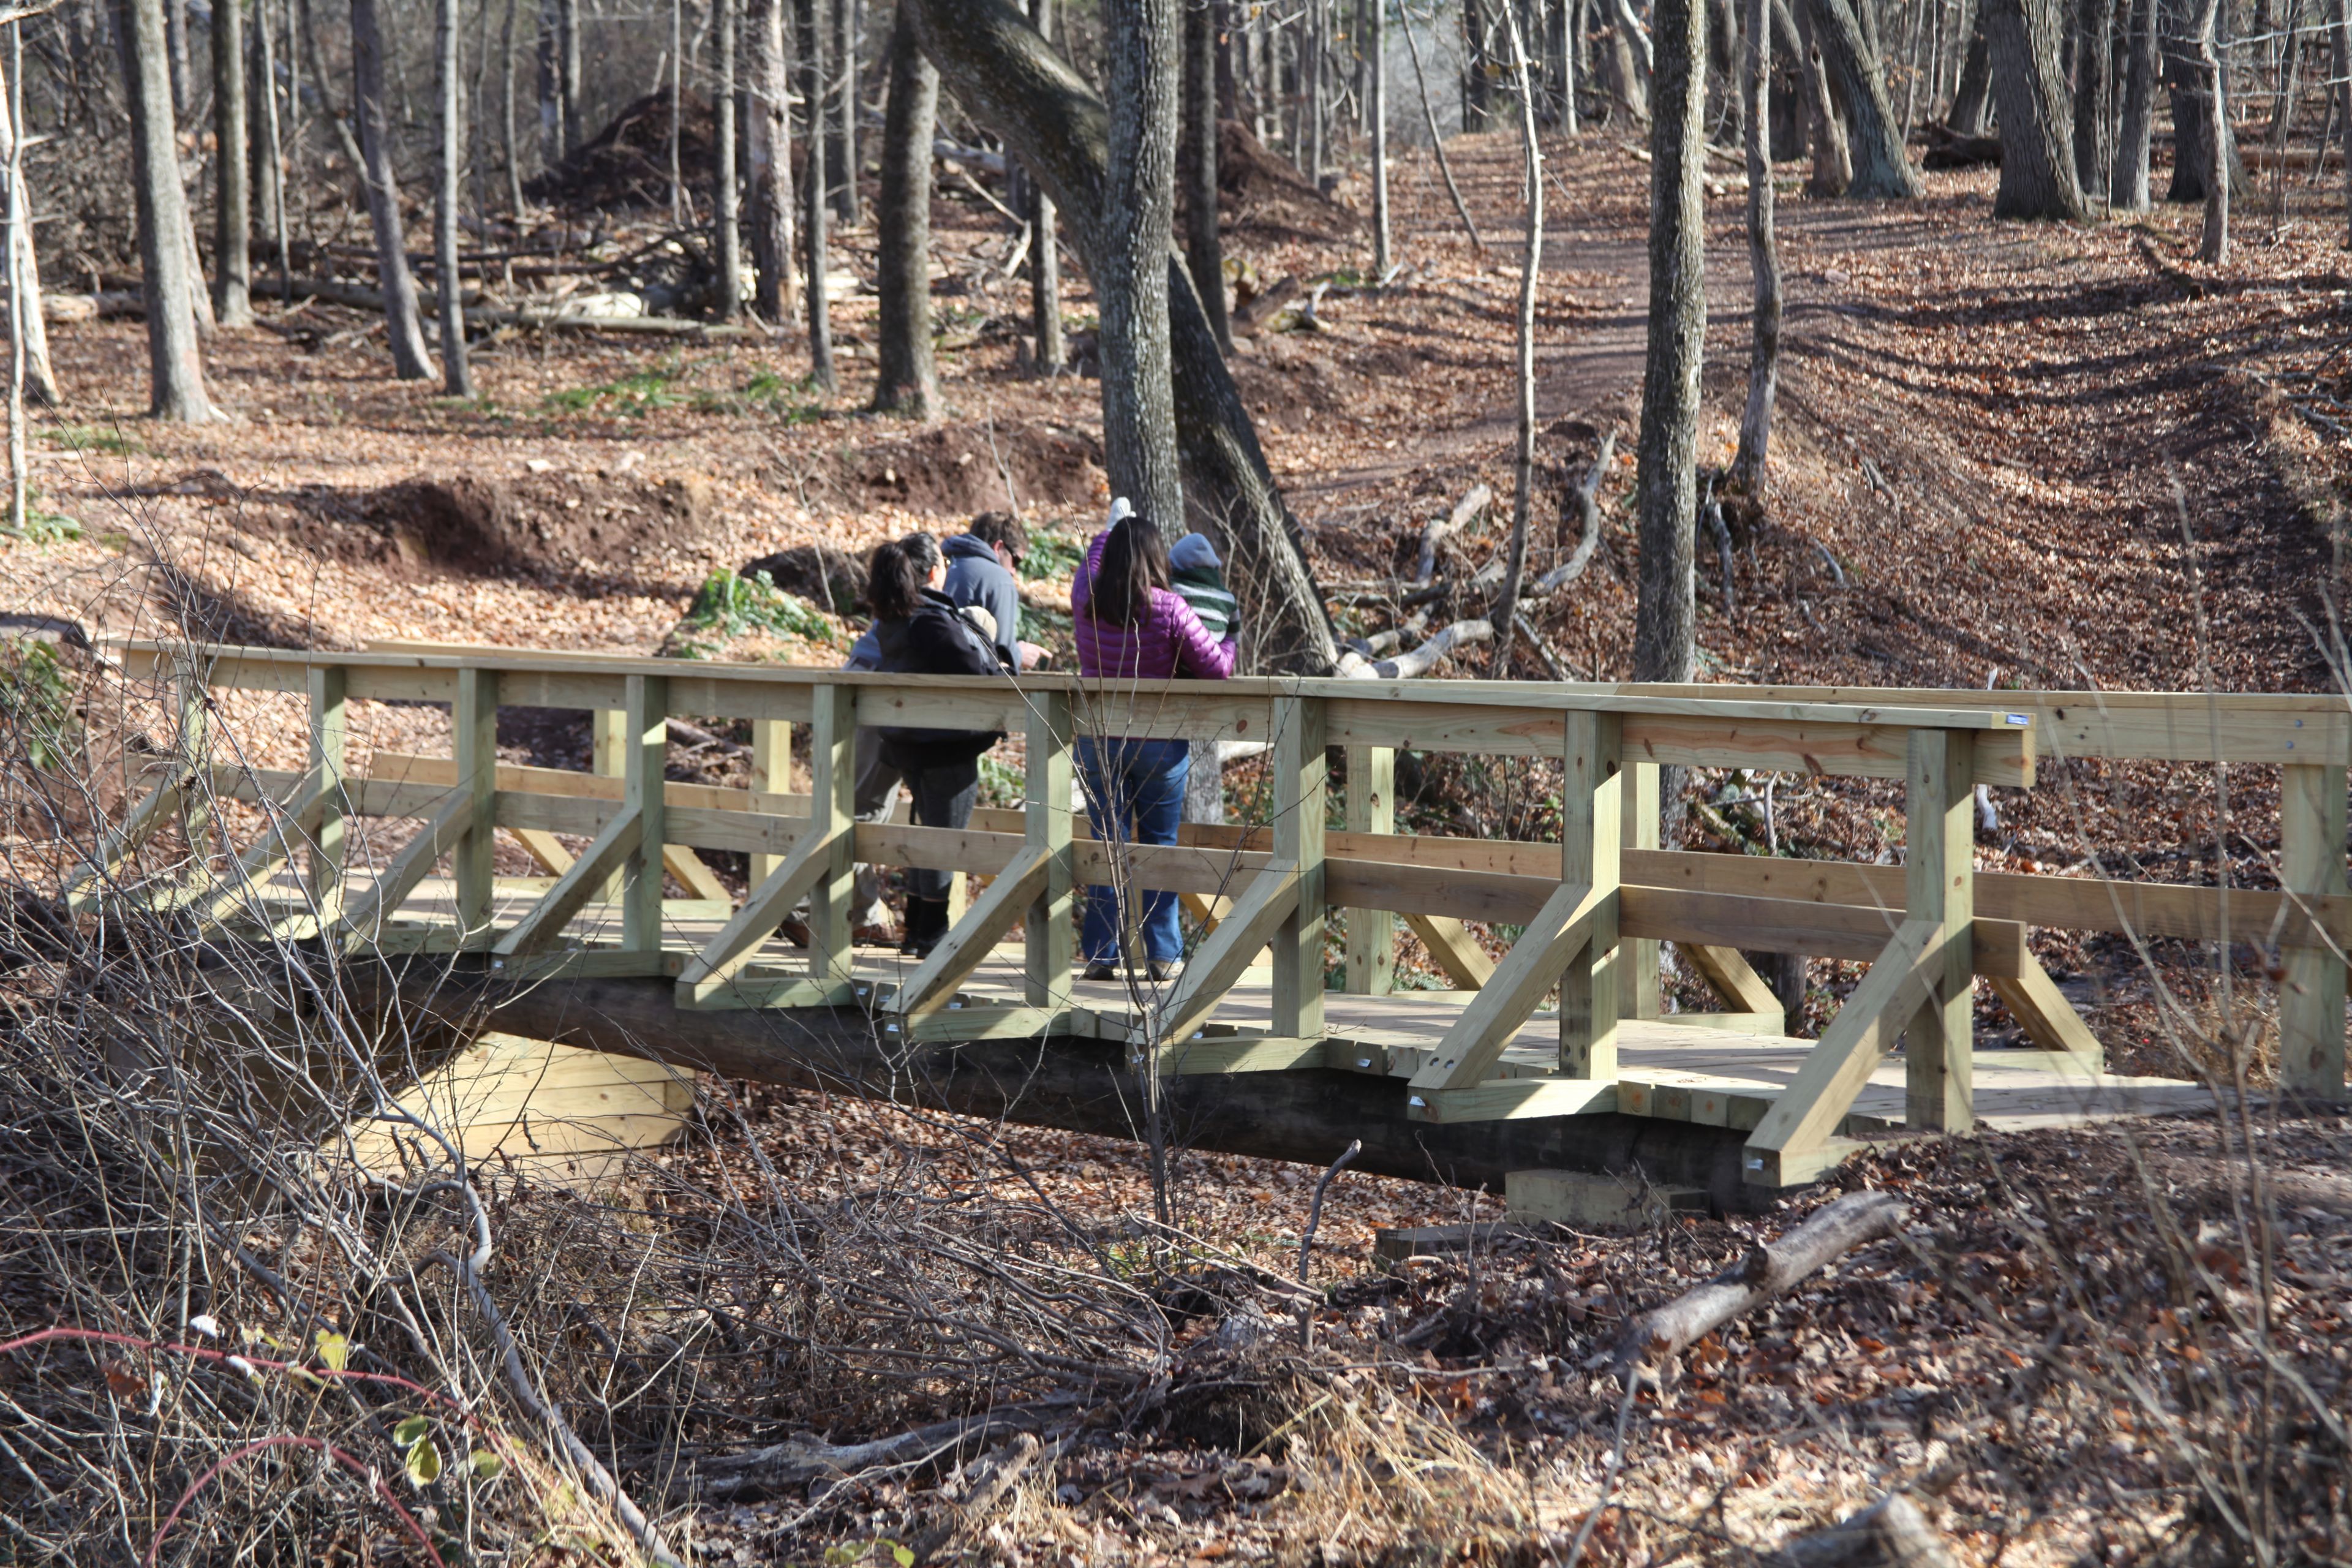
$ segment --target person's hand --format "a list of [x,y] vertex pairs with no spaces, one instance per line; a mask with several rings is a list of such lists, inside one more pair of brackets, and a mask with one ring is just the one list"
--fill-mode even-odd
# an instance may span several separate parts
[[1024,640],[1017,642],[1020,669],[1026,671],[1036,668],[1045,656],[1046,651],[1042,646]]

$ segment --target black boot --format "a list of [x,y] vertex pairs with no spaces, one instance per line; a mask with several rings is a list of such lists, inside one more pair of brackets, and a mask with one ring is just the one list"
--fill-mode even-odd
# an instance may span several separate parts
[[948,902],[942,899],[924,899],[911,896],[907,900],[904,939],[900,947],[900,954],[919,960],[928,957],[949,929]]

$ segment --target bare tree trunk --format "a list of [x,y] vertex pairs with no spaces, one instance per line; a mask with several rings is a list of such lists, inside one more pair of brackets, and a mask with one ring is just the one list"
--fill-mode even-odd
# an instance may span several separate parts
[[743,293],[742,249],[738,174],[738,128],[737,123],[739,0],[714,0],[711,21],[717,47],[716,78],[712,92],[714,117],[713,223],[719,295],[715,313],[720,321],[733,321],[740,317]]
[[566,157],[578,151],[588,137],[583,121],[583,50],[579,0],[556,0],[560,54],[560,98],[562,149]]
[[276,247],[284,271],[284,201],[281,129],[276,79],[276,58],[268,0],[257,0],[248,55],[248,120],[254,104],[259,105],[260,132],[251,138],[248,163],[254,209],[254,229]]
[[1853,174],[1844,195],[1874,199],[1915,199],[1920,193],[1917,176],[1909,163],[1887,96],[1883,67],[1849,0],[1807,0],[1813,20],[1813,41],[1822,53],[1847,124]]
[[834,74],[826,102],[828,111],[826,164],[829,194],[835,215],[842,224],[853,226],[860,221],[857,158],[857,126],[858,62],[855,20],[855,0],[830,0]]
[[1769,73],[1771,65],[1769,0],[1747,0],[1744,97],[1746,167],[1748,182],[1747,221],[1754,297],[1751,362],[1738,443],[1729,476],[1730,485],[1752,508],[1760,507],[1767,491],[1769,444],[1777,391],[1777,363],[1783,313],[1781,279],[1775,230],[1775,197],[1769,145]]
[[2150,153],[2154,125],[2155,92],[2159,61],[2158,11],[2160,0],[2130,0],[2121,118],[2108,199],[2112,208],[2127,213],[2145,213],[2151,207]]
[[377,252],[381,289],[384,297],[388,339],[399,379],[425,379],[433,373],[422,331],[415,289],[406,258],[404,235],[394,178],[383,68],[383,38],[375,0],[351,0],[355,107],[364,163],[362,175]]
[[1325,100],[1327,0],[1307,0],[1300,33],[1302,58],[1302,129],[1305,150],[1304,172],[1309,182],[1319,188],[1325,169],[1326,147],[1326,115]]
[[[1067,359],[1061,311],[1059,224],[1054,197],[1040,181],[1028,180],[1033,240],[1030,259],[1034,354],[1039,373],[1046,376],[1059,375]],[[1050,43],[1054,26],[1053,0],[1030,0],[1033,18],[1041,37]]]
[[1705,64],[1702,11],[1694,0],[1658,0],[1654,16],[1651,152],[1650,290],[1646,352],[1637,457],[1638,576],[1633,679],[1640,681],[1688,682],[1695,669],[1695,534],[1697,510],[1696,448],[1705,320],[1703,191]]
[[2059,57],[2063,25],[2051,0],[1984,0],[1987,30],[1993,58],[1993,82],[2002,153],[2000,181],[1993,209],[1995,217],[2081,221],[2087,213],[2066,135],[2071,118]]
[[667,67],[667,147],[670,218],[674,226],[683,227],[688,219],[682,153],[683,86],[685,47],[684,0],[671,0],[669,14],[669,39]]
[[751,0],[747,29],[751,51],[749,170],[752,258],[756,275],[755,308],[770,322],[787,322],[799,310],[792,263],[795,243],[789,145],[789,81],[783,23],[783,0]]
[[1174,435],[1170,332],[1169,237],[1172,229],[1181,0],[1104,0],[1106,98],[1119,110],[1109,118],[1099,257],[1091,269],[1099,303],[1102,398],[1107,467],[1113,496],[1126,496],[1169,535],[1181,532],[1182,489]]
[[1804,84],[1807,141],[1811,162],[1807,190],[1816,196],[1832,197],[1843,195],[1853,180],[1852,152],[1831,86],[1822,53],[1816,40],[1817,27],[1808,0],[1795,0],[1795,17],[1801,43],[1801,79]]
[[133,174],[151,369],[151,414],[159,419],[205,423],[217,417],[204,387],[194,305],[198,291],[184,236],[190,221],[178,165],[163,0],[118,0],[118,43],[122,51],[132,124]]
[[1430,135],[1432,147],[1453,205],[1475,251],[1483,251],[1483,243],[1454,176],[1444,146],[1444,140],[1435,119],[1409,9],[1403,13],[1404,32],[1409,58],[1412,65],[1426,127]]
[[878,377],[872,407],[927,420],[940,413],[929,308],[929,217],[932,148],[939,87],[937,71],[921,49],[911,15],[903,7],[896,13],[887,62],[888,88],[877,227],[879,303],[877,328]]
[[540,118],[539,157],[542,172],[552,170],[565,156],[562,109],[562,0],[540,0],[537,60]]
[[[2213,155],[2206,142],[2216,121],[2221,126],[2221,163],[2231,183],[2244,184],[2245,174],[2227,112],[2216,116],[2209,101],[2212,79],[2201,58],[2201,47],[2196,29],[2200,0],[2189,0],[2185,5],[2161,6],[2160,15],[2169,19],[2175,29],[2165,33],[2160,46],[2164,80],[2169,88],[2174,136],[2172,176],[2165,200],[2176,203],[2202,203],[2209,195],[2206,173]],[[2214,53],[2218,60],[2224,52],[2217,37]]]
[[800,47],[800,84],[804,110],[805,147],[803,232],[811,379],[817,388],[830,395],[837,385],[831,337],[826,275],[829,269],[828,208],[825,153],[827,139],[824,97],[826,76],[824,26],[817,0],[796,0],[795,20]]
[[2298,103],[2302,57],[2303,0],[2287,0],[2267,140],[2273,150],[2284,151],[2287,142]]
[[[458,0],[437,0],[436,20],[436,101],[439,139],[439,160],[436,210],[436,258],[440,342],[446,393],[452,397],[470,398],[475,395],[465,341],[458,222],[464,124],[459,91]],[[226,7],[236,0],[218,0]]]
[[246,92],[246,69],[242,0],[216,0],[212,9],[211,43],[215,188],[215,312],[217,322],[233,327],[250,325],[250,166]]
[[23,143],[14,128],[23,122],[20,23],[9,27],[11,63],[8,73],[7,146],[0,160],[6,162],[5,197],[9,217],[5,244],[7,294],[12,321],[12,344],[20,345],[22,357],[11,383],[42,406],[56,406],[61,400],[51,363],[41,306],[42,291],[32,230],[34,205],[23,171]]
[[16,131],[23,116],[21,22],[11,22],[6,28],[8,49],[5,84],[0,84],[0,171],[5,171],[6,281],[10,361],[6,405],[6,437],[9,489],[6,531],[20,539],[27,533],[29,519],[29,480],[26,443],[28,321],[38,321],[41,307],[37,290],[26,289],[27,270],[17,262],[25,249],[31,218],[22,172],[22,141]]
[[2116,0],[2081,0],[2076,12],[2075,71],[2073,107],[2073,146],[2077,182],[2086,206],[2105,202],[2113,163],[2112,149],[2105,145],[2114,110],[2114,85],[2109,67],[2112,57]]
[[2342,143],[2345,153],[2346,205],[2347,244],[2352,244],[2352,0],[2336,0],[2333,20],[2336,90],[2339,95],[2341,109],[2338,117],[2343,125]]
[[1486,28],[1481,0],[1461,0],[1465,44],[1461,128],[1465,133],[1488,130],[1490,87],[1487,75]]
[[1535,315],[1544,236],[1543,173],[1536,120],[1536,107],[1524,41],[1513,0],[1505,0],[1503,10],[1520,110],[1526,226],[1516,329],[1517,432],[1513,518],[1503,585],[1488,618],[1496,629],[1492,668],[1496,679],[1511,679],[1510,657],[1525,563],[1535,472],[1537,418],[1534,354]]
[[1192,282],[1221,349],[1230,353],[1232,342],[1224,288],[1219,224],[1219,145],[1214,88],[1216,15],[1206,0],[1185,0],[1183,16],[1183,74],[1178,171],[1184,193],[1184,247]]
[[170,55],[171,84],[175,119],[188,117],[192,112],[194,91],[191,51],[187,32],[186,0],[165,0],[165,17]]
[[1974,137],[1987,133],[1991,108],[1991,75],[1990,46],[1985,28],[1982,8],[1979,5],[1958,78],[1948,127],[1956,135]]
[[1388,113],[1386,51],[1387,44],[1386,21],[1387,0],[1371,0],[1370,10],[1368,79],[1373,215],[1374,277],[1384,283],[1393,269],[1391,223],[1389,193],[1387,117]]
[[502,63],[502,139],[511,216],[520,223],[524,208],[516,113],[516,53],[514,38],[516,14],[522,0],[507,0],[501,36]]
[[2229,226],[2231,184],[2228,155],[2231,141],[2225,103],[2225,79],[2214,39],[2219,0],[2201,0],[2195,14],[2198,61],[2203,74],[2206,144],[2205,202],[2199,259],[2212,266],[2225,265],[2229,258]]
[[[1327,613],[1307,562],[1301,532],[1288,511],[1180,259],[1169,255],[1164,220],[1157,242],[1167,270],[1173,405],[1187,477],[1191,525],[1223,534],[1245,625],[1257,641],[1250,651],[1252,668],[1322,674],[1335,670],[1339,659]],[[916,8],[924,46],[963,109],[998,135],[1068,216],[1074,243],[1091,272],[1102,277],[1112,247],[1105,225],[1111,117],[1091,89],[1004,0],[900,0]]]
[[1556,0],[1560,13],[1562,71],[1560,95],[1561,130],[1571,137],[1581,133],[1578,100],[1583,37],[1582,16],[1585,0]]

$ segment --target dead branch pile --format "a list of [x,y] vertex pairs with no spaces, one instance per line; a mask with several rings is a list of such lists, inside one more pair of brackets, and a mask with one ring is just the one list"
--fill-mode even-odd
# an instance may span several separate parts
[[[1409,679],[1428,675],[1465,647],[1495,641],[1495,626],[1486,614],[1503,599],[1507,563],[1500,552],[1474,565],[1461,543],[1461,535],[1494,500],[1492,489],[1482,482],[1470,488],[1444,516],[1433,518],[1419,530],[1412,575],[1404,581],[1336,584],[1332,598],[1360,609],[1386,609],[1398,619],[1388,628],[1349,640],[1341,653],[1340,673],[1361,679]],[[1564,486],[1563,510],[1578,517],[1580,531],[1577,547],[1517,595],[1513,625],[1553,680],[1569,680],[1572,675],[1541,635],[1532,618],[1550,597],[1580,578],[1591,564],[1602,537],[1602,511],[1598,493],[1613,458],[1617,436],[1605,432],[1582,481]],[[1462,614],[1432,634],[1433,618],[1444,607]]]

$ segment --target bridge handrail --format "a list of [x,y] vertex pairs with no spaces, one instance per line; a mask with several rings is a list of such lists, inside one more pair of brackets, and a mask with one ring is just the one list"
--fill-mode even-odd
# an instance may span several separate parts
[[[1273,944],[1276,964],[1271,1032],[1219,1060],[1295,1063],[1319,1039],[1325,911],[1347,910],[1349,982],[1376,981],[1399,914],[1475,996],[1412,1081],[1415,1113],[1441,1121],[1602,1110],[1613,1103],[1617,1018],[1655,1015],[1656,942],[1675,940],[1728,1004],[1778,1034],[1778,1007],[1738,949],[1875,960],[1873,972],[1750,1140],[1752,1176],[1799,1181],[1831,1157],[1840,1120],[1896,1034],[1908,1028],[1909,1121],[1924,1128],[1968,1125],[1969,981],[1985,974],[2041,1044],[2096,1058],[2097,1045],[2024,947],[2028,924],[2219,939],[2256,935],[2279,946],[2294,980],[2281,994],[2289,1084],[2341,1094],[2344,957],[2352,919],[2343,872],[2345,766],[2352,714],[2322,698],[1251,679],[1224,682],[1102,682],[1071,677],[938,678],[534,650],[385,647],[357,653],[134,642],[111,645],[128,672],[178,682],[185,711],[202,714],[207,688],[307,692],[313,711],[309,770],[203,769],[169,778],[90,870],[86,900],[123,855],[178,809],[163,794],[205,787],[268,806],[274,826],[226,880],[255,887],[301,851],[310,860],[313,932],[382,950],[432,942],[488,952],[518,973],[674,973],[684,1006],[833,1005],[850,998],[847,868],[857,858],[982,873],[996,882],[890,1000],[910,1038],[978,1027],[1052,1032],[1072,1017],[1068,918],[1074,888],[1096,880],[1233,899],[1174,990],[1134,1042],[1142,1071],[1179,1070],[1168,1047],[1192,1037],[1253,955]],[[2075,755],[2284,762],[2283,892],[1973,871],[1973,788],[2031,785],[2044,725],[2059,728]],[[1906,780],[1909,847],[1902,867],[1660,850],[1655,797],[1661,763]],[[1190,830],[1171,848],[1096,844],[1071,808],[1071,751],[1085,732],[1265,742],[1274,801],[1266,826]],[[857,823],[849,816],[851,743],[861,723],[1025,731],[1029,805],[978,814],[970,832]],[[1553,758],[1564,766],[1561,843],[1527,844],[1393,834],[1390,781],[1395,749]],[[683,963],[660,951],[663,858],[699,847],[750,852],[755,888],[704,952]],[[366,778],[348,773],[342,752],[351,700],[449,704],[457,734],[454,759],[383,758]],[[597,710],[601,776],[498,763],[494,715],[513,704]],[[669,715],[751,720],[756,788],[740,791],[660,782]],[[340,857],[344,816],[411,816],[429,826],[348,909]],[[489,839],[500,827],[522,836],[560,875],[520,923],[493,925]],[[1029,933],[1024,1005],[990,1020],[940,1010],[1016,925]],[[443,939],[384,924],[442,853],[453,854],[460,926]],[[1548,1078],[1492,1079],[1505,1047],[1553,988],[1559,988],[1559,1070]],[[799,900],[816,916],[808,972],[781,973],[756,954]],[[625,910],[618,947],[563,948],[562,932],[586,902],[618,891]],[[1325,833],[1328,748],[1349,748],[1348,830]],[[1524,934],[1498,964],[1461,936],[1460,920],[1520,923]],[[805,796],[782,789],[793,723],[810,726],[814,778]],[[210,887],[184,897],[207,916],[230,910],[236,890]],[[554,833],[591,840],[574,858]]]

